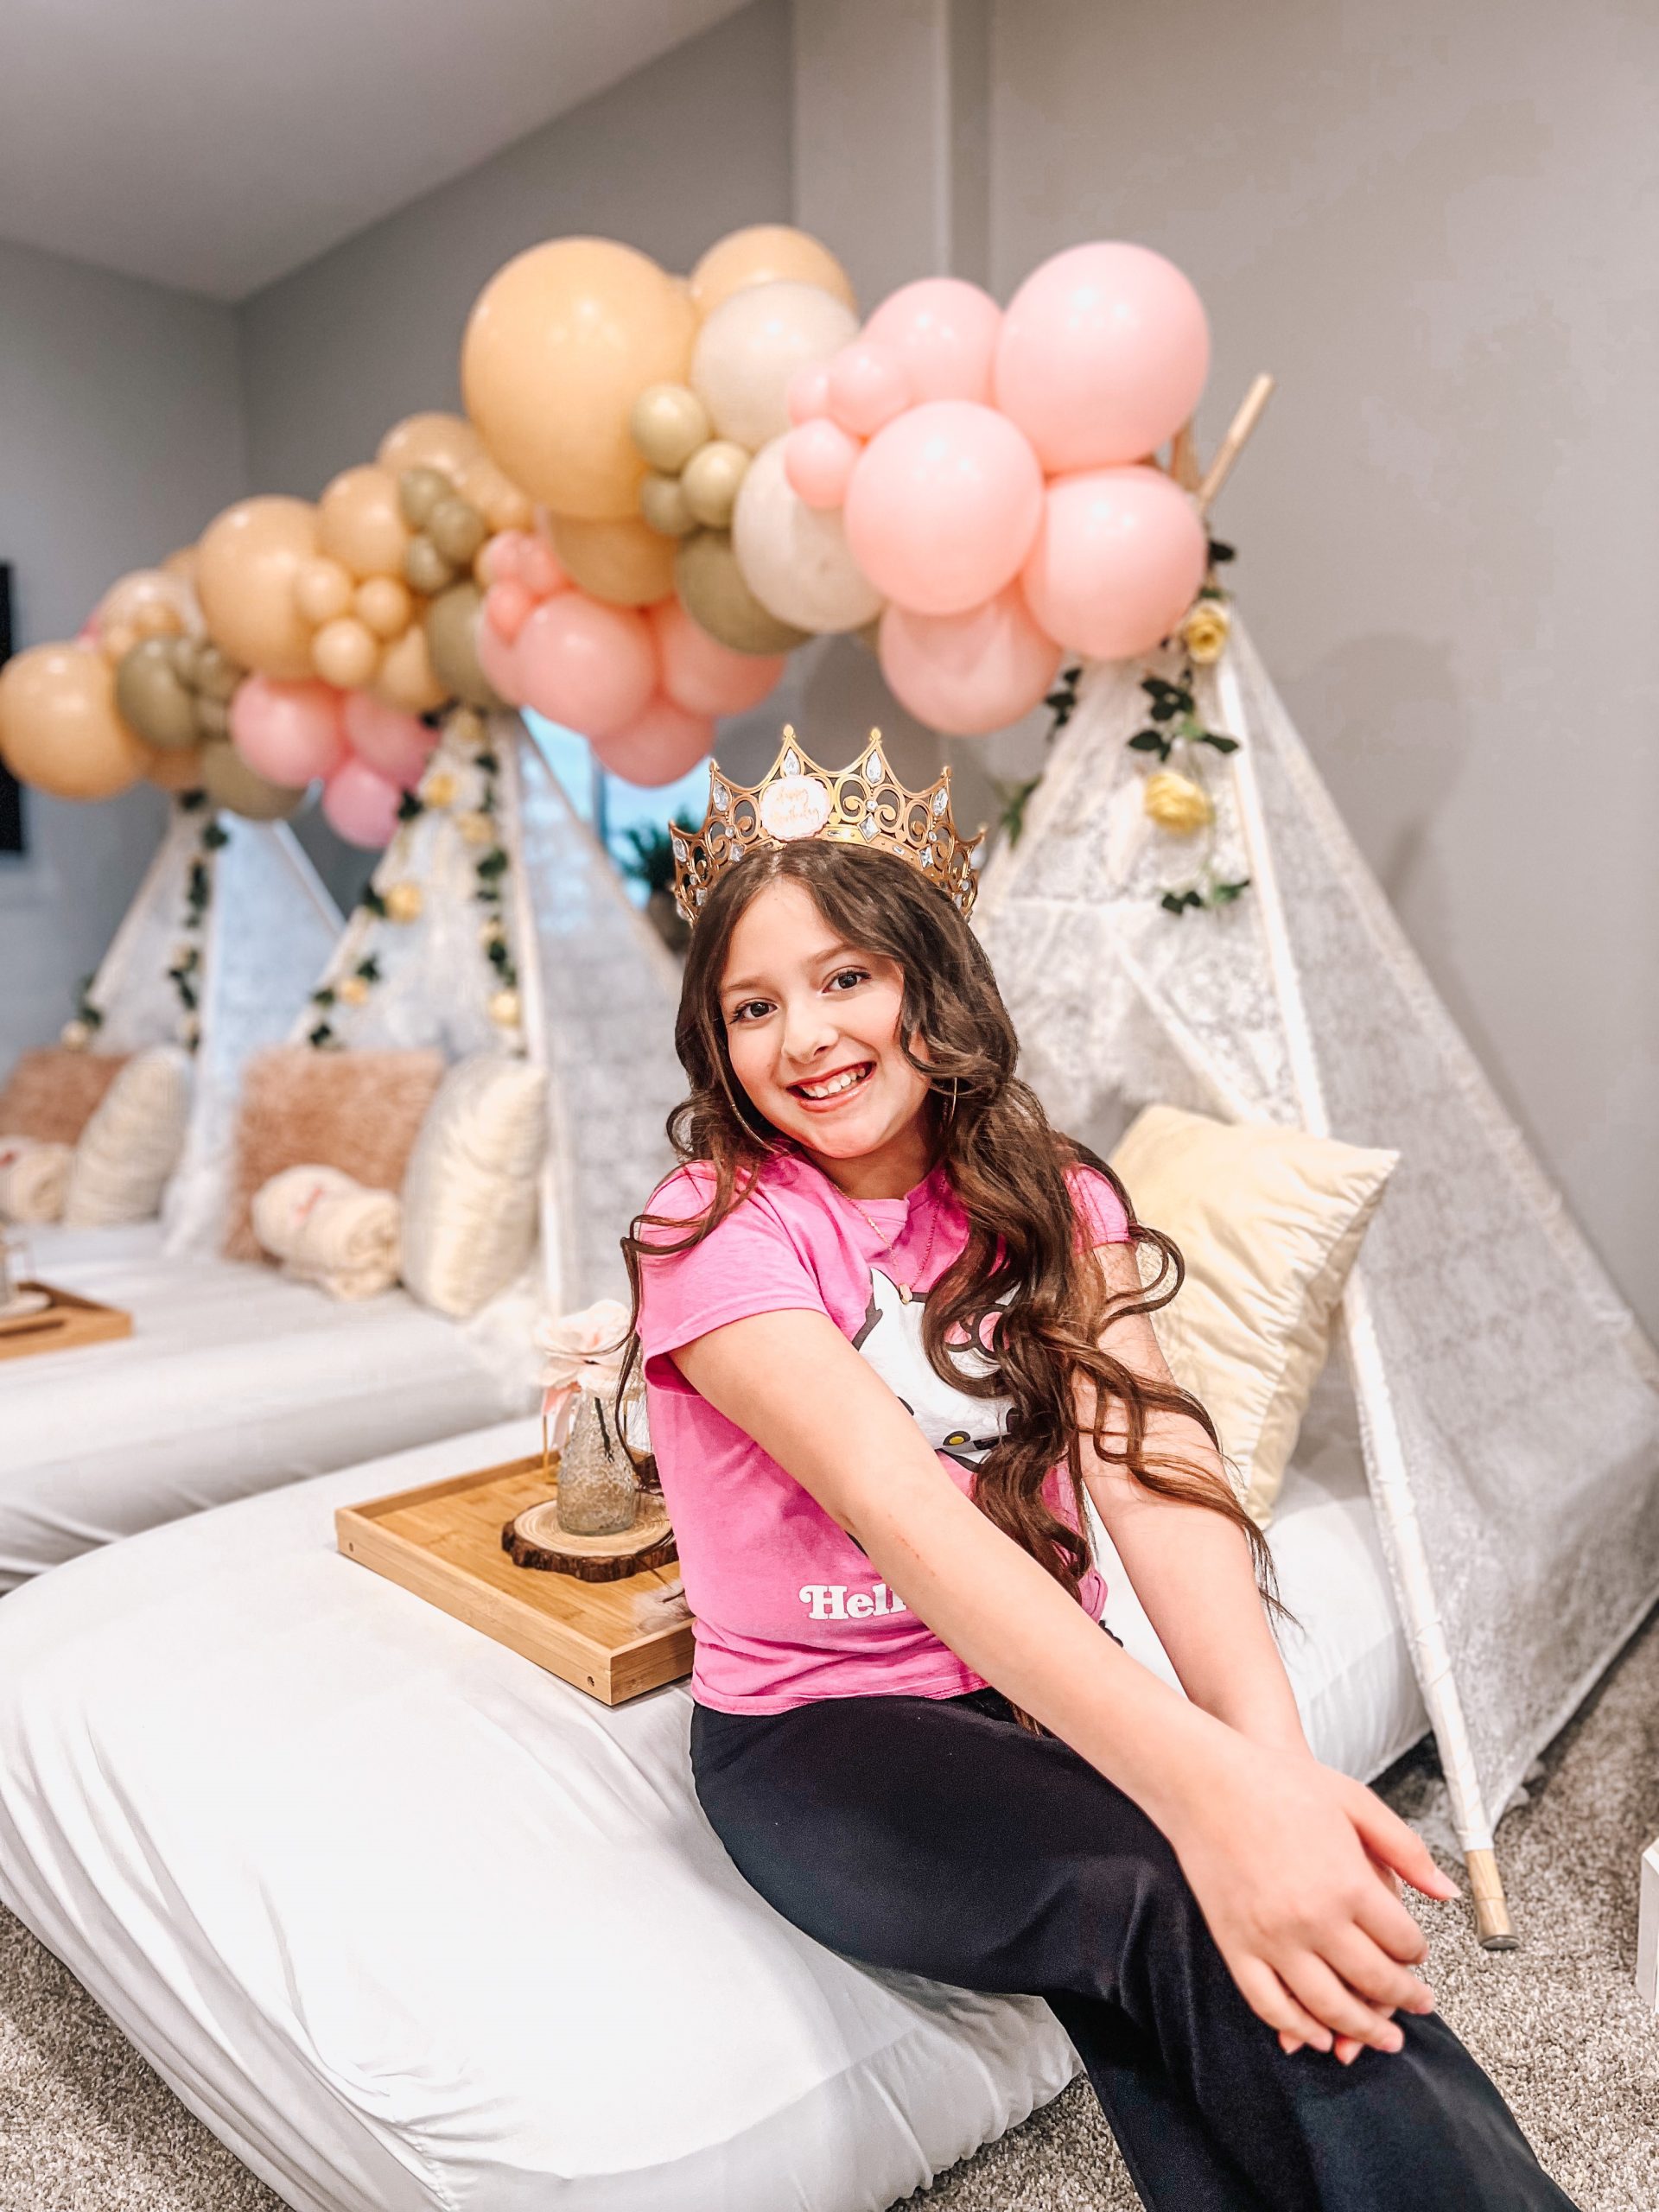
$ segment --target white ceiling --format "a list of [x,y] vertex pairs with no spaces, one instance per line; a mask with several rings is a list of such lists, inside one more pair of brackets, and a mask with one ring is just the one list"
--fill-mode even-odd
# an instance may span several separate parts
[[118,270],[231,300],[247,295],[736,10],[741,0],[10,0],[0,41],[0,235]]

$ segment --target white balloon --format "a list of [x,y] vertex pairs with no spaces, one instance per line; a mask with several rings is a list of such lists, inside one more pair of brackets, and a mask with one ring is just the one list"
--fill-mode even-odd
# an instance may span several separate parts
[[846,542],[839,511],[816,511],[808,507],[789,483],[784,467],[785,436],[779,435],[757,453],[739,490],[733,522],[733,545],[740,570],[757,600],[778,620],[814,634],[858,630],[872,620],[885,604],[881,594],[864,576]]
[[840,299],[817,286],[791,280],[777,280],[741,289],[721,303],[702,325],[694,348],[689,381],[722,436],[755,451],[791,428],[785,397],[791,380],[800,369],[827,361],[857,334],[858,318]]

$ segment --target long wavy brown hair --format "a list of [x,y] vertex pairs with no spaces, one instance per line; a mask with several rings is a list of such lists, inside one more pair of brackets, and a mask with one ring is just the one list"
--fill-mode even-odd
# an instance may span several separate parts
[[[642,1211],[623,1243],[638,1325],[643,1255],[682,1252],[703,1240],[741,1198],[769,1156],[798,1147],[749,1101],[733,1073],[719,994],[737,920],[767,885],[785,880],[805,887],[828,925],[850,946],[892,959],[903,978],[899,1047],[926,1081],[934,1164],[944,1163],[969,1229],[965,1247],[925,1297],[922,1344],[935,1372],[966,1395],[1011,1401],[1005,1433],[976,1469],[973,1496],[980,1510],[1075,1597],[1090,1562],[1084,1528],[1083,1440],[1072,1392],[1078,1378],[1093,1388],[1093,1446],[1153,1495],[1210,1509],[1235,1525],[1249,1547],[1258,1587],[1271,1615],[1283,1618],[1267,1543],[1225,1480],[1202,1466],[1147,1452],[1147,1420],[1154,1410],[1188,1414],[1219,1449],[1212,1421],[1196,1397],[1148,1382],[1101,1345],[1109,1320],[1159,1311],[1179,1291],[1185,1265],[1172,1238],[1136,1219],[1129,1196],[1110,1168],[1083,1144],[1052,1129],[1033,1090],[1016,1075],[1017,1039],[983,949],[954,906],[906,861],[878,851],[805,840],[755,850],[715,883],[691,936],[676,1027],[676,1046],[691,1090],[670,1117],[667,1131],[678,1159],[712,1166],[715,1187],[705,1212],[691,1223]],[[1140,1266],[1141,1294],[1111,1294],[1093,1260],[1077,1249],[1066,1170],[1080,1162],[1107,1178],[1123,1205]],[[1058,1517],[1042,1494],[1050,1471],[1064,1461],[1071,1478],[1076,1527]],[[950,1347],[984,1345],[991,1364],[980,1372],[957,1367]],[[632,1335],[621,1387],[626,1393],[639,1352]],[[1122,1408],[1122,1441],[1106,1435],[1114,1407]]]

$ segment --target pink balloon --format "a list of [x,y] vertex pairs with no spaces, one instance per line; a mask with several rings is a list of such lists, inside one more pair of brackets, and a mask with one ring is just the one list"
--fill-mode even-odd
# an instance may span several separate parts
[[593,751],[604,767],[629,784],[652,788],[675,781],[692,769],[712,751],[715,728],[711,718],[690,713],[664,695],[657,694],[626,727],[593,742]]
[[1124,658],[1147,652],[1172,632],[1192,602],[1205,575],[1206,531],[1190,496],[1157,469],[1135,466],[1062,477],[1047,488],[1042,525],[1023,572],[1022,585],[1030,610],[1050,636],[1073,651],[1099,658]]
[[518,578],[534,598],[543,601],[565,588],[571,582],[548,540],[539,536],[529,537],[520,555],[518,569]]
[[829,411],[832,419],[846,431],[862,438],[872,435],[912,404],[915,398],[898,350],[867,335],[853,340],[830,360],[827,369]]
[[761,657],[735,651],[715,641],[694,621],[676,597],[659,602],[648,612],[662,671],[661,688],[667,699],[690,715],[703,718],[741,712],[760,703],[775,686],[785,666],[785,657]]
[[1143,460],[1190,418],[1204,387],[1209,360],[1209,330],[1203,305],[1186,276],[1160,255],[1135,244],[1098,242],[1069,249],[1040,265],[1017,291],[1007,311],[995,364],[995,404],[1026,433],[1050,474]]
[[484,547],[481,563],[485,574],[491,583],[521,581],[524,553],[532,541],[530,533],[521,531],[505,531],[494,535]]
[[347,842],[370,849],[382,848],[390,842],[397,825],[398,786],[353,756],[346,759],[325,782],[321,802],[321,812],[337,834]]
[[514,706],[524,703],[523,677],[518,661],[517,641],[508,642],[480,613],[474,631],[474,651],[486,680],[503,701]]
[[786,388],[785,404],[791,423],[798,424],[825,416],[829,411],[828,369],[824,363],[812,363],[797,371]]
[[957,398],[991,404],[994,360],[1002,323],[1002,311],[987,292],[959,278],[936,276],[903,286],[879,306],[865,326],[864,337],[892,349],[900,359],[915,400]]
[[817,418],[798,425],[786,434],[783,452],[784,473],[791,488],[808,507],[823,512],[843,505],[853,471],[863,449],[861,442],[830,419]]
[[656,686],[658,669],[652,630],[643,616],[631,609],[601,603],[574,588],[541,603],[528,618],[514,648],[524,704],[564,726],[595,740],[624,728],[641,715]]
[[1048,691],[1060,658],[1058,646],[1035,623],[1016,584],[987,602],[963,613],[940,616],[918,613],[890,604],[880,618],[878,656],[883,674],[898,700],[924,723],[953,735],[978,735],[1012,723],[1040,702]]
[[283,681],[252,674],[238,685],[230,705],[230,734],[238,753],[254,772],[277,785],[300,789],[318,777],[328,777],[340,764],[346,746],[340,710],[341,693],[318,681]]
[[484,597],[483,618],[507,644],[513,644],[537,601],[524,583],[514,577],[492,583]]
[[930,613],[960,613],[993,596],[1014,578],[1031,546],[1044,509],[1041,472],[1029,444],[1014,425],[991,408],[960,401],[937,401],[906,410],[874,436],[853,471],[843,512],[847,541],[869,582],[896,603]]
[[438,739],[438,732],[412,715],[362,690],[347,695],[343,712],[345,730],[356,758],[400,788],[410,789],[418,783]]

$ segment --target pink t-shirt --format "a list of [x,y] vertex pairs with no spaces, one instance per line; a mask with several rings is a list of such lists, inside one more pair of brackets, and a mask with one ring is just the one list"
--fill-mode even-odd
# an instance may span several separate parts
[[[696,1624],[693,1693],[701,1702],[729,1713],[776,1713],[822,1698],[881,1694],[949,1697],[984,1685],[878,1578],[867,1555],[784,1468],[690,1387],[668,1355],[715,1327],[769,1311],[805,1309],[826,1313],[901,1398],[960,1488],[970,1494],[974,1467],[1001,1434],[1007,1402],[968,1397],[936,1374],[921,1348],[923,1298],[967,1242],[967,1222],[942,1167],[900,1198],[854,1203],[803,1155],[779,1154],[763,1166],[756,1184],[709,1236],[685,1253],[645,1259],[639,1323],[652,1442],[677,1535],[686,1596]],[[1080,1244],[1128,1241],[1128,1224],[1112,1186],[1094,1171],[1078,1167],[1069,1173]],[[698,1163],[676,1172],[653,1196],[647,1211],[689,1221],[703,1213],[713,1186],[713,1171]],[[1046,1495],[1057,1516],[1075,1523],[1064,1468],[1052,1472]],[[1105,1586],[1091,1570],[1079,1592],[1082,1603],[1098,1619]],[[665,1243],[676,1234],[665,1228],[647,1234]]]

